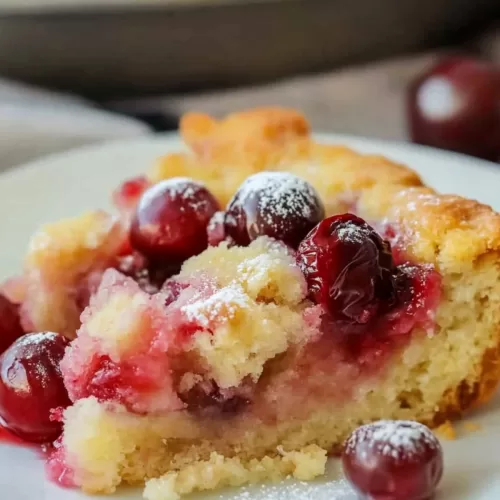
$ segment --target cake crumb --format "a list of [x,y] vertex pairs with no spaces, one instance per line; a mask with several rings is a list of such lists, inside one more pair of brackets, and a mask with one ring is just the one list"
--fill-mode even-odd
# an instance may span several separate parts
[[208,460],[195,463],[177,471],[170,472],[159,478],[147,481],[143,495],[146,500],[179,500],[181,496],[197,491],[211,490],[227,486],[239,486],[266,481],[276,482],[287,477],[292,477],[301,481],[311,480],[325,473],[327,454],[325,450],[316,445],[309,445],[297,451],[285,451],[280,447],[276,456],[266,456],[261,459],[252,459],[248,461],[242,461],[239,457],[229,458],[225,457],[213,451]]
[[440,437],[443,439],[448,440],[455,440],[456,438],[456,431],[452,423],[448,420],[435,429],[435,433]]

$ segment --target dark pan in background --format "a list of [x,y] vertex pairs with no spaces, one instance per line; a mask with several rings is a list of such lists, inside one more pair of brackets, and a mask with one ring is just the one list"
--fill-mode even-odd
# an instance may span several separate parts
[[70,89],[97,98],[124,96],[219,86],[246,84],[280,78],[291,74],[329,69],[339,65],[412,51],[453,42],[500,15],[500,0],[240,0],[211,2],[207,0],[151,1],[120,2],[113,0],[112,5],[103,0],[97,5],[43,8],[43,0],[32,1],[38,5],[37,10],[0,8],[0,75],[61,89]]

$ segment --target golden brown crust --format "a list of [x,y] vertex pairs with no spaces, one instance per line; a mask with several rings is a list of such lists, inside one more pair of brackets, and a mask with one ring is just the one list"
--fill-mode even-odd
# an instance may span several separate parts
[[211,156],[229,148],[243,148],[249,151],[270,150],[274,147],[278,147],[289,142],[309,135],[309,125],[303,116],[295,110],[275,107],[259,108],[229,115],[222,120],[218,121],[205,114],[197,113],[188,113],[182,117],[180,125],[181,134],[187,144],[200,156]]
[[264,170],[285,170],[293,172],[307,179],[317,188],[324,199],[333,199],[342,193],[361,190],[380,184],[395,184],[408,187],[422,185],[419,176],[408,168],[376,155],[361,155],[343,146],[316,144],[309,135],[309,127],[303,116],[292,110],[277,108],[263,108],[231,115],[219,122],[205,115],[192,113],[184,116],[181,122],[181,135],[191,149],[191,153],[170,154],[160,159],[147,175],[154,182],[174,176],[186,176],[198,178],[205,182],[224,206],[245,178],[254,173]]
[[402,189],[398,186],[378,186],[373,189],[362,193],[358,207],[361,215],[373,219],[385,219],[391,223],[397,225],[403,236],[406,250],[417,260],[436,264],[441,271],[455,272],[469,268],[480,257],[500,250],[500,214],[493,211],[491,207],[472,200],[453,195],[441,195],[428,188],[418,188]]

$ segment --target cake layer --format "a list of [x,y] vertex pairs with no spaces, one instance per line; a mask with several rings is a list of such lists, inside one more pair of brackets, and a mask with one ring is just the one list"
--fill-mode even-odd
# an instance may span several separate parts
[[[413,331],[409,343],[390,352],[378,368],[364,375],[357,365],[339,362],[337,351],[326,352],[324,362],[331,360],[332,371],[318,370],[311,364],[309,374],[297,380],[296,365],[270,364],[260,379],[252,405],[241,413],[208,417],[183,410],[164,416],[143,416],[127,412],[123,406],[96,402],[94,398],[82,399],[65,412],[65,433],[63,439],[66,463],[72,471],[75,482],[89,492],[110,492],[123,481],[135,483],[144,479],[183,469],[187,465],[208,460],[212,452],[246,461],[278,456],[278,447],[286,451],[299,450],[312,444],[329,451],[336,451],[348,433],[362,423],[382,418],[415,419],[433,426],[460,415],[463,411],[486,400],[494,389],[499,378],[500,336],[500,295],[499,290],[500,274],[497,256],[490,255],[475,263],[473,267],[462,274],[443,275],[443,298],[436,312],[436,328],[433,336],[423,331]],[[310,391],[310,387],[324,387],[324,392]]]

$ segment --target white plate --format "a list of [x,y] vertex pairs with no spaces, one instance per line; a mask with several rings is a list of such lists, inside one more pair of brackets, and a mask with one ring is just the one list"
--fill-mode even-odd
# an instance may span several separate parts
[[[0,227],[1,241],[0,280],[19,271],[26,243],[30,235],[40,223],[76,214],[84,210],[98,207],[110,208],[109,195],[122,179],[144,172],[158,156],[183,146],[175,135],[163,135],[150,138],[83,149],[72,153],[55,156],[38,161],[0,176]],[[494,500],[500,497],[500,396],[491,404],[469,418],[481,425],[481,431],[465,434],[454,442],[445,442],[445,474],[440,491],[439,500]],[[394,144],[342,136],[322,135],[319,139],[349,145],[361,151],[380,153],[411,166],[419,172],[429,184],[444,192],[461,194],[478,199],[500,209],[500,166],[461,156],[405,144]],[[7,500],[80,500],[88,498],[78,492],[61,489],[45,481],[42,463],[31,450],[0,444],[0,498]],[[213,494],[202,494],[196,498],[226,500],[352,500],[353,496],[342,482],[334,479],[336,464],[332,461],[330,478],[306,485],[292,482],[277,486],[259,487]],[[139,490],[131,491],[122,490],[112,498],[121,500],[141,498]]]

